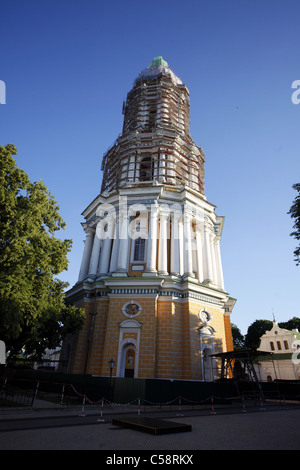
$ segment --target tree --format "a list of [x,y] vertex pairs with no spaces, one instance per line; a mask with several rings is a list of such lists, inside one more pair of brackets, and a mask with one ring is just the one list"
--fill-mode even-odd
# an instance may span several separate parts
[[84,311],[65,303],[63,291],[69,285],[54,277],[68,267],[67,253],[71,250],[72,241],[56,238],[55,233],[66,226],[59,213],[59,206],[42,181],[31,183],[25,171],[19,169],[13,156],[17,154],[15,146],[11,144],[0,147],[0,309],[0,338],[5,341],[7,350],[13,355],[23,349],[39,358],[46,348],[54,348],[58,346],[65,335],[81,327],[84,321]]
[[282,322],[278,323],[278,326],[281,328],[289,330],[298,329],[299,332],[300,330],[300,318],[296,317],[294,317],[292,318],[286,322]]
[[247,333],[245,336],[245,348],[249,349],[253,351],[256,351],[260,344],[260,338],[266,331],[270,331],[271,330],[273,326],[273,322],[268,320],[257,320],[251,324],[248,328]]
[[236,351],[240,350],[244,348],[244,345],[245,339],[240,330],[236,325],[232,323],[231,325],[233,341],[234,351]]
[[[292,186],[298,193],[298,194],[295,198],[293,203],[288,213],[292,216],[290,217],[295,219],[295,222],[293,226],[294,230],[289,236],[293,236],[296,240],[300,240],[300,183],[297,184],[295,184]],[[296,265],[300,265],[300,244],[294,251],[294,253]]]

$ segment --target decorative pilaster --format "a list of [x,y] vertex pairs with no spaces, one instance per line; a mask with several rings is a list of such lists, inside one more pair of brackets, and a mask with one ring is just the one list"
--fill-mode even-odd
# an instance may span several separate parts
[[218,283],[217,268],[216,264],[215,249],[215,235],[212,231],[210,234],[211,252],[212,271],[213,275],[213,282],[216,286]]
[[218,276],[218,285],[223,291],[224,289],[224,285],[223,272],[221,259],[220,246],[220,240],[217,236],[216,241],[216,260]]

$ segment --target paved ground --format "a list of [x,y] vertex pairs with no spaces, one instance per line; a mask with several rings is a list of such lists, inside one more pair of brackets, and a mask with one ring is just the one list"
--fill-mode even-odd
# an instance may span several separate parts
[[[141,415],[158,417],[192,425],[192,431],[155,436],[134,430],[124,429],[111,424],[112,416],[128,416],[128,409],[117,408],[104,410],[103,414],[104,422],[99,422],[100,410],[93,408],[85,409],[86,416],[81,416],[81,408],[57,408],[57,406],[42,408],[36,402],[35,409],[21,409],[16,411],[0,409],[0,450],[105,450],[107,455],[113,456],[117,451],[149,451],[155,453],[162,451],[172,451],[182,455],[187,451],[210,450],[300,450],[300,406],[285,405],[267,406],[263,411],[259,407],[249,408],[246,413],[240,408],[227,410],[221,409],[216,409],[216,414],[212,414],[210,409],[194,410],[184,410],[180,413],[177,409],[163,411],[155,410],[150,412],[141,410]],[[137,410],[131,410],[131,416],[137,416]]]

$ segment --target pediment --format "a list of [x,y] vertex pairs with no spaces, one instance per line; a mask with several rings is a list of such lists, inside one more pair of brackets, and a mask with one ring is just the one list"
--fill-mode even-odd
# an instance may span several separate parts
[[142,323],[136,320],[132,319],[126,319],[119,323],[119,327],[122,328],[140,328],[142,327]]

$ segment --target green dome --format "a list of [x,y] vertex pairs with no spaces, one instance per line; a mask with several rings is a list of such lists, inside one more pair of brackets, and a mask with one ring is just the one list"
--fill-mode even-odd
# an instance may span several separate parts
[[153,59],[148,68],[163,66],[164,67],[169,67],[168,63],[161,57],[163,56],[158,56]]
[[140,72],[134,83],[135,83],[139,80],[152,79],[160,75],[161,73],[167,76],[170,76],[173,82],[177,85],[182,85],[182,81],[175,74],[171,69],[167,62],[163,58],[162,56],[156,56],[152,61],[148,67]]

